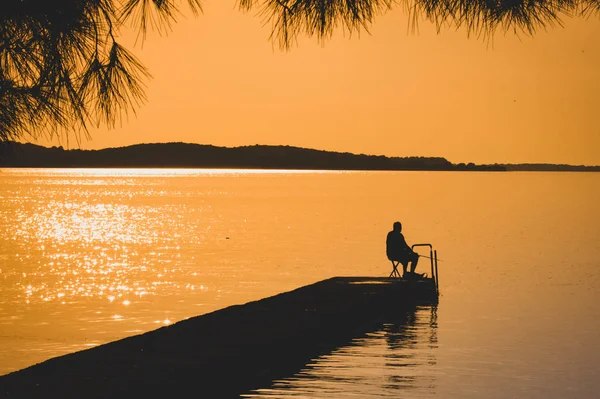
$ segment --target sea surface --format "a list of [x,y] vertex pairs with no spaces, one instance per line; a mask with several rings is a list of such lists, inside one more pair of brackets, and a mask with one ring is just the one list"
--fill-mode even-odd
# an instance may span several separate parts
[[[254,398],[386,398],[595,398],[600,388],[600,173],[505,172],[372,172],[145,169],[0,169],[0,375],[61,355],[150,330],[217,309],[254,300],[334,276],[387,276],[392,269],[385,255],[385,237],[395,220],[401,221],[408,244],[431,243],[438,252],[441,296],[438,307],[421,307],[388,321],[381,329],[364,335],[310,362],[300,373],[245,395]],[[428,259],[422,259],[417,270],[428,271]]]

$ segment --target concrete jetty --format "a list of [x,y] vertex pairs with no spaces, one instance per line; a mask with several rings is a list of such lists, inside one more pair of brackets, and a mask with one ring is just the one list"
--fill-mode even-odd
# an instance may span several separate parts
[[375,329],[389,316],[414,309],[416,305],[437,303],[438,295],[432,279],[414,282],[383,278],[355,277],[335,277],[284,293],[242,305],[237,305],[182,321],[169,326],[50,360],[0,377],[0,398],[130,398],[135,397],[150,398],[183,397],[232,398],[256,388],[267,387],[275,379],[293,375],[311,359],[347,343],[353,338]]

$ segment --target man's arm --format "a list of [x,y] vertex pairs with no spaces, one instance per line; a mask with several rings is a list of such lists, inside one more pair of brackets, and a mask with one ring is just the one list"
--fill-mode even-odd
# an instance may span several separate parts
[[414,252],[411,248],[407,243],[403,235],[404,234],[400,234],[402,246],[402,249],[409,253],[410,254],[414,254]]

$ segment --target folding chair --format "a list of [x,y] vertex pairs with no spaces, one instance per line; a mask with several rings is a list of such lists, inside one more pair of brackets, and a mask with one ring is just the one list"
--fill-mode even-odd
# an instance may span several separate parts
[[394,277],[401,278],[403,278],[402,277],[397,269],[400,264],[400,261],[389,260],[392,262],[393,269],[389,277],[390,278]]

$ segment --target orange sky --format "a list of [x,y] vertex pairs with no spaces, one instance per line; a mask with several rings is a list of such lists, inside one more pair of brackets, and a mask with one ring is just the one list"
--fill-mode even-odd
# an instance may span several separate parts
[[[539,162],[600,165],[600,21],[596,15],[588,19],[564,19],[564,26],[541,30],[532,38],[498,34],[491,45],[480,39],[468,38],[465,30],[443,29],[439,35],[428,21],[421,22],[418,34],[408,33],[408,16],[402,9],[398,8],[377,19],[370,34],[350,37],[339,30],[323,47],[313,38],[300,38],[298,45],[288,52],[279,51],[268,39],[271,26],[265,26],[255,12],[245,14],[237,11],[234,1],[212,1],[204,3],[204,14],[197,18],[181,17],[169,36],[149,35],[143,47],[133,49],[154,76],[147,86],[148,102],[115,129],[92,129],[90,141],[82,140],[81,148],[94,149],[146,142],[178,141],[229,146],[258,144],[289,145],[329,150],[396,156],[442,156],[453,162],[498,163]],[[71,139],[69,147],[77,144]]]

